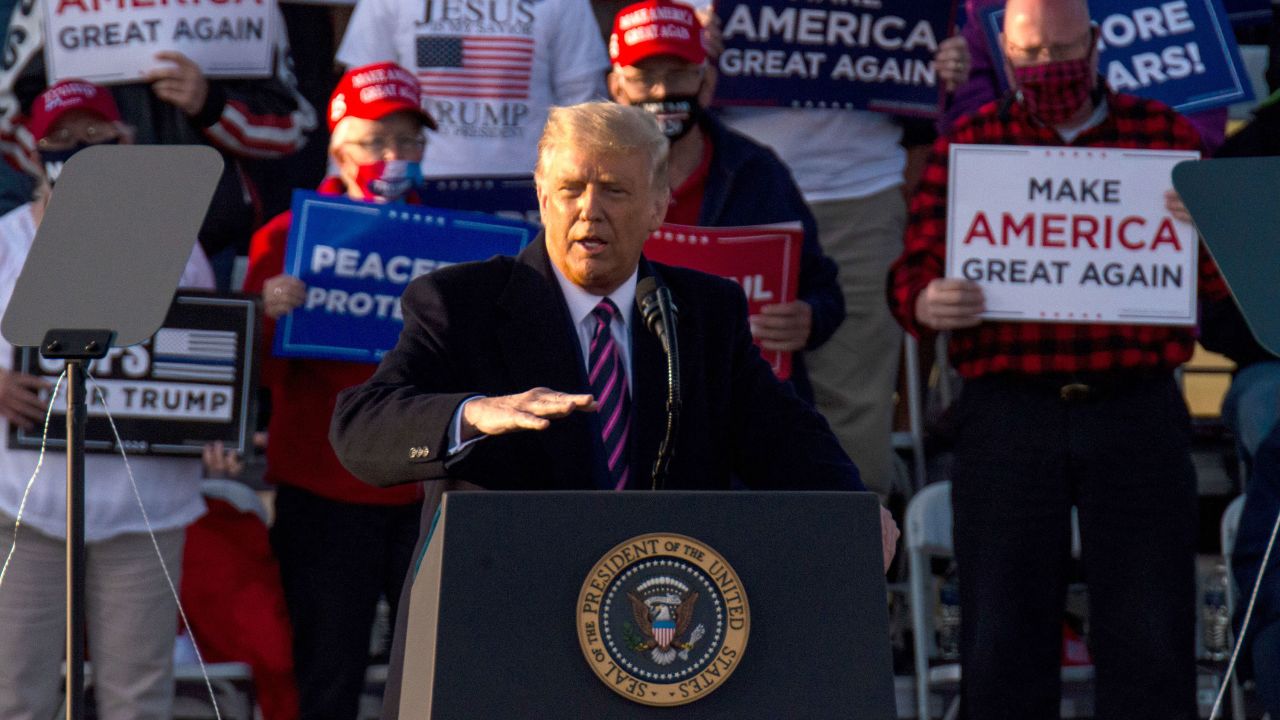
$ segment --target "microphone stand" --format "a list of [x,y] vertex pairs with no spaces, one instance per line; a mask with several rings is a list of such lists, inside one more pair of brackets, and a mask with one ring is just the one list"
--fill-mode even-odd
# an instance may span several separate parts
[[667,429],[658,448],[658,457],[653,463],[653,475],[650,489],[662,489],[667,480],[667,472],[676,448],[676,434],[680,428],[680,346],[676,340],[676,305],[671,298],[671,290],[648,276],[636,289],[636,300],[645,324],[662,345],[663,354],[667,356]]
[[658,490],[663,488],[668,473],[670,461],[674,451],[674,441],[678,431],[681,406],[682,405],[678,345],[675,327],[675,308],[669,289],[664,286],[658,286],[655,293],[657,302],[656,318],[646,318],[648,324],[662,342],[667,362],[667,384],[668,388],[666,404],[667,418],[665,434],[660,444],[658,454],[653,467],[651,489]]

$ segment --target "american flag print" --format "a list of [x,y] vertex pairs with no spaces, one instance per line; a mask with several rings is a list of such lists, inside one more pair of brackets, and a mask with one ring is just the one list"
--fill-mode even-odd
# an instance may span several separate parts
[[658,620],[653,624],[654,639],[658,642],[659,648],[664,650],[669,647],[674,639],[675,629],[675,622],[671,620]]
[[423,92],[426,96],[519,100],[528,99],[533,60],[534,42],[532,38],[516,36],[425,36],[416,38],[416,55],[417,75]]
[[235,332],[181,328],[162,328],[156,333],[154,342],[152,376],[157,379],[178,380],[196,380],[229,382],[235,380],[235,362],[237,355],[237,337]]

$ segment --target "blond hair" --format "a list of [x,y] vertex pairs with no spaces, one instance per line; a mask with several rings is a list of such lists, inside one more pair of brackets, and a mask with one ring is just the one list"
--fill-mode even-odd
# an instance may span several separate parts
[[634,152],[644,152],[651,158],[651,179],[654,188],[665,190],[668,186],[667,169],[669,142],[652,115],[644,110],[611,102],[590,102],[577,105],[551,108],[538,148],[538,158],[534,176],[544,178],[547,160],[557,148],[570,146],[601,154],[624,154]]

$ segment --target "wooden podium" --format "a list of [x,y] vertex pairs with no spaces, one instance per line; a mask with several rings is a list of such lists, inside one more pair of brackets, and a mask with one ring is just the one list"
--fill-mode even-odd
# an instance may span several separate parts
[[496,492],[446,494],[417,568],[411,593],[399,717],[474,720],[525,718],[840,718],[886,720],[896,717],[877,499],[870,493],[678,492]]

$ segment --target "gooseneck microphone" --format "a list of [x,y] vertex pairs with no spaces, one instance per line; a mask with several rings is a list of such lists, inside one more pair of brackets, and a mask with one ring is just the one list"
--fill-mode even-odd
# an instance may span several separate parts
[[657,490],[663,488],[673,452],[681,405],[679,354],[676,330],[678,312],[668,288],[651,275],[639,280],[636,291],[636,302],[646,327],[658,338],[667,360],[667,418],[666,431],[653,467],[651,489]]

